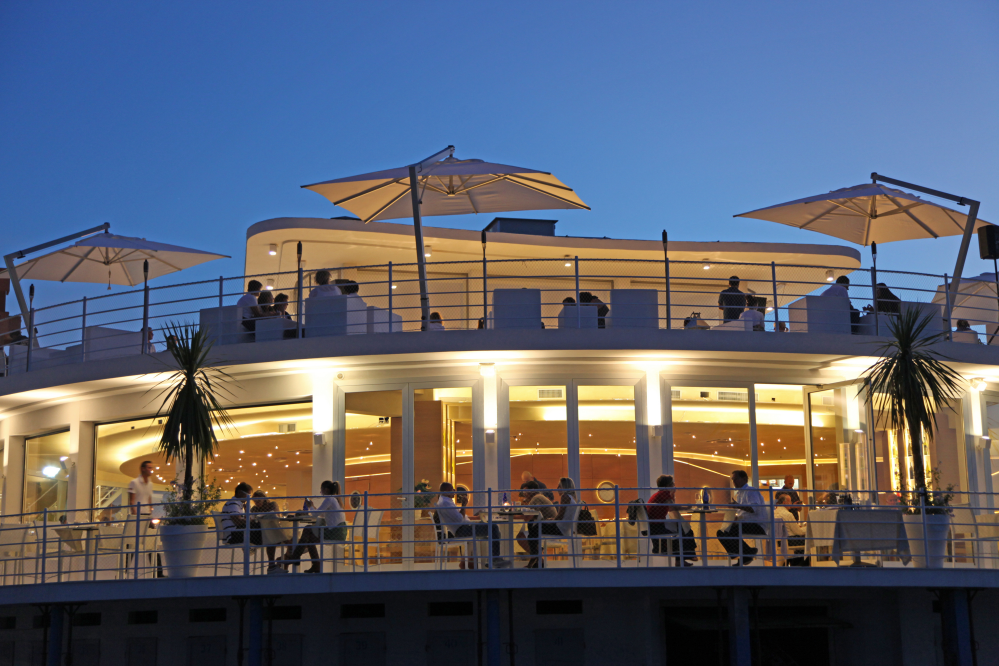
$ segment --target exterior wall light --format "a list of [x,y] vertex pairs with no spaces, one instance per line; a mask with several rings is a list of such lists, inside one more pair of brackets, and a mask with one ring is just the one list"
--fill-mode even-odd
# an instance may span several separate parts
[[564,255],[565,260],[566,260],[564,264],[565,267],[572,267],[572,263],[571,259],[572,259],[571,255]]
[[424,254],[425,258],[430,258],[432,255],[432,246],[428,245],[425,245],[425,250]]
[[274,288],[274,280],[272,279],[267,279],[265,289],[268,290],[273,290]]
[[269,245],[268,254],[271,256],[276,256],[277,254],[277,245],[275,244],[271,244]]
[[826,278],[825,278],[827,282],[833,282],[834,280],[834,274],[832,270],[827,270],[826,273]]
[[987,389],[988,385],[984,378],[973,378],[970,380],[970,384],[973,389],[977,391],[983,391]]
[[709,270],[711,266],[710,267],[709,259],[706,258],[703,260],[705,263],[703,267],[704,270]]

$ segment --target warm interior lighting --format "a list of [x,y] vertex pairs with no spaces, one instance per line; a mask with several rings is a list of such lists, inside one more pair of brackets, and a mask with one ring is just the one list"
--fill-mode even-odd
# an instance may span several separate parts
[[703,267],[704,270],[709,270],[711,266],[710,267],[709,259],[705,258],[704,261],[705,263]]
[[54,466],[47,466],[42,469],[42,473],[44,477],[50,478],[54,478],[59,472],[61,468]]
[[424,254],[425,258],[430,258],[432,255],[432,246],[428,245],[425,245],[425,250]]
[[276,256],[277,254],[277,245],[275,244],[271,244],[269,245],[268,254],[271,256]]

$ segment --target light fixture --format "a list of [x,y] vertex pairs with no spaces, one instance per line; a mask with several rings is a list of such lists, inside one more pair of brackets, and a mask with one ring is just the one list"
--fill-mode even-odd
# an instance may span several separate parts
[[42,473],[45,477],[49,478],[53,478],[60,472],[60,467],[52,466],[47,466],[42,469]]
[[710,269],[710,265],[708,257],[703,260],[705,263],[703,267],[704,270],[708,270]]
[[570,255],[563,255],[566,260],[564,264],[565,267],[571,267],[572,265],[572,261],[571,263],[572,256]]
[[69,457],[67,456],[61,456],[60,459],[60,461],[65,461],[69,459]]
[[397,285],[393,285],[395,284],[391,285],[391,289],[393,289],[393,290],[397,288]]
[[269,290],[273,290],[274,286],[274,282],[273,279],[267,279],[265,289]]
[[425,258],[430,258],[432,255],[432,246],[428,245],[425,245],[425,250],[424,254]]
[[983,378],[972,378],[970,381],[972,389],[979,391],[983,391],[987,389],[987,381]]
[[826,278],[825,278],[827,282],[833,282],[834,280],[834,274],[832,270],[827,270],[826,273]]
[[275,244],[270,244],[268,250],[268,254],[271,256],[276,256],[277,254],[277,245]]

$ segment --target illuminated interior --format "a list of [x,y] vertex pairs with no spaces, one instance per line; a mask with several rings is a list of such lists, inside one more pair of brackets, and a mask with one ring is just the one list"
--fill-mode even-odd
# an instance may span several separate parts
[[46,509],[50,511],[64,511],[67,507],[67,495],[69,478],[72,471],[72,464],[69,459],[70,447],[70,435],[68,431],[26,439],[25,478],[23,500],[24,513],[40,512]]

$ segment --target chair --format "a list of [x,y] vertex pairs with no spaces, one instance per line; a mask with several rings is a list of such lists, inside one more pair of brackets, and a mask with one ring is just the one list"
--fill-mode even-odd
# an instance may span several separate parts
[[347,331],[347,298],[340,296],[307,297],[304,302],[304,310],[306,333],[307,338],[345,335]]
[[789,321],[791,330],[795,332],[848,334],[852,333],[850,302],[849,298],[834,296],[807,296],[792,303],[788,307]]
[[492,328],[499,329],[542,329],[541,312],[541,289],[524,289],[494,289],[493,294],[493,311]]
[[564,304],[558,315],[558,328],[573,328],[598,329],[597,306],[584,304],[583,307],[573,303],[568,304]]
[[450,553],[450,549],[457,547],[459,550],[459,560],[467,554],[472,554],[474,545],[471,539],[458,538],[453,535],[447,536],[451,533],[441,525],[438,513],[435,509],[432,513],[437,540],[435,556],[435,561],[438,565],[438,569],[442,570],[445,569],[448,557]]
[[84,359],[89,361],[141,354],[142,350],[142,333],[138,332],[97,326],[88,326],[84,331],[83,351]]
[[207,331],[209,339],[218,345],[254,342],[254,333],[248,331],[242,326],[243,314],[243,307],[236,305],[213,308],[200,309],[200,327]]
[[[378,541],[380,525],[384,511],[367,509],[367,527],[365,531],[364,526],[365,510],[358,510],[354,521],[356,530],[360,532],[362,541],[360,543],[354,542],[354,557],[362,560],[362,567],[364,558],[369,558],[371,549],[375,548],[375,556],[377,565],[381,563],[381,552],[383,544]],[[368,553],[364,551],[364,540],[366,533]]]
[[580,555],[580,540],[577,530],[578,517],[582,507],[574,497],[572,502],[566,509],[566,514],[561,521],[555,523],[561,535],[545,535],[543,527],[544,521],[539,532],[540,546],[540,556],[543,562],[547,562],[549,545],[565,543],[567,554],[570,560],[570,567],[575,568]]
[[[653,520],[649,519],[644,505],[640,505],[637,510],[636,520],[638,528],[638,559],[640,564],[642,557],[645,557],[645,566],[649,566],[652,557],[658,556],[667,558],[665,566],[671,566],[674,558],[679,557],[682,549],[683,529],[681,522],[671,518]],[[667,552],[652,553],[652,539],[658,539],[666,542]],[[652,534],[651,524],[661,524],[665,531],[661,534]],[[674,547],[677,543],[681,544],[675,553]]]
[[753,323],[749,320],[739,319],[737,320],[728,321],[711,327],[711,330],[717,331],[719,330],[728,331],[751,332],[753,331]]
[[607,320],[607,326],[611,328],[659,328],[659,315],[658,292],[653,289],[610,289],[610,314]]
[[[328,527],[325,522],[325,518],[321,517],[316,526],[320,529],[319,536],[320,569],[322,570],[324,562],[329,558],[332,562],[332,572],[336,574],[338,560],[343,559],[345,566],[350,566],[352,571],[357,570],[352,556],[353,546],[353,525],[345,525],[346,535],[343,541],[326,540],[326,531]],[[326,548],[332,549],[332,556],[327,559]],[[342,550],[339,554],[337,549]]]
[[[215,552],[214,576],[218,576],[219,556],[220,549],[228,550],[230,554],[230,576],[235,574],[234,568],[236,563],[236,555],[237,551],[242,551],[244,543],[232,544],[228,544],[224,529],[222,526],[222,521],[224,514],[220,512],[212,512],[213,519],[217,540]],[[256,548],[251,546],[250,553],[251,571],[253,566],[254,556],[258,555]]]
[[259,342],[284,340],[285,331],[297,329],[297,323],[293,320],[282,317],[269,317],[267,318],[260,318],[255,320],[255,341]]
[[973,567],[977,568],[981,557],[979,542],[980,535],[974,511],[969,507],[954,506],[951,510],[952,516],[948,548],[952,567],[957,568],[957,555],[954,551],[958,545],[964,544],[965,557],[970,557]]
[[6,586],[7,574],[7,563],[13,559],[15,583],[18,575],[24,576],[24,563],[27,553],[28,525],[9,524],[0,527],[0,556],[2,556],[2,583]]
[[951,333],[953,342],[969,343],[976,344],[980,342],[977,332],[966,330],[956,330]]
[[95,580],[100,569],[97,563],[100,555],[113,556],[117,560],[114,578],[122,578],[125,567],[125,540],[124,536],[126,523],[119,524],[102,524],[98,526],[98,533],[95,551]]

